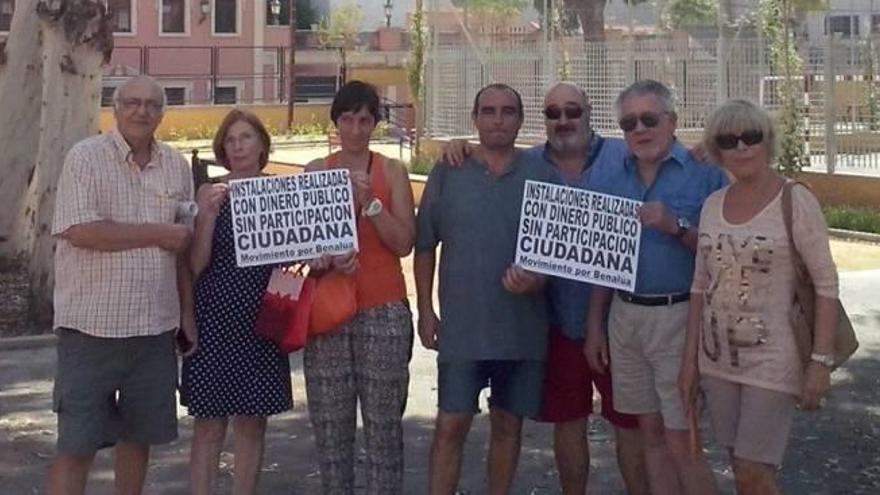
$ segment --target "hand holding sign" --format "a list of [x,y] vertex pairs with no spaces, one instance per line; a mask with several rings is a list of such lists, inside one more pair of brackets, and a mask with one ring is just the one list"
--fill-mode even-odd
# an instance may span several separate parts
[[205,213],[215,218],[219,215],[220,208],[228,194],[229,188],[227,184],[218,183],[216,184],[207,184],[199,189],[197,196],[198,211]]
[[510,293],[519,295],[534,292],[543,288],[544,277],[536,273],[528,271],[516,265],[511,265],[507,270],[502,278],[502,286]]

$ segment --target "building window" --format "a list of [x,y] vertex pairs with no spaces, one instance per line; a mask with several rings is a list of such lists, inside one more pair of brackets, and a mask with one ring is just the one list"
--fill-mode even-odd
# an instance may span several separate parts
[[101,107],[113,107],[113,98],[116,88],[111,86],[103,86],[101,92]]
[[214,104],[237,104],[237,88],[234,86],[216,86],[214,94]]
[[0,0],[0,32],[8,32],[11,27],[12,18],[14,10],[14,0]]
[[859,34],[859,21],[858,16],[852,15],[835,15],[826,17],[826,34],[839,34],[844,38],[848,38],[857,37]]
[[215,0],[214,17],[214,33],[231,34],[237,33],[237,9],[236,0]]
[[161,25],[161,33],[169,33],[180,34],[185,33],[185,20],[186,4],[185,0],[162,0]]
[[871,34],[880,34],[880,15],[875,14],[871,16]]
[[111,22],[113,26],[113,31],[120,33],[132,33],[132,14],[133,10],[132,6],[133,0],[107,0],[107,7],[111,18]]
[[179,106],[185,104],[185,88],[181,87],[165,87],[164,90],[166,97],[166,101],[168,106],[175,105]]
[[284,26],[289,26],[290,6],[290,0],[279,0],[280,11],[277,17],[272,14],[272,10],[271,8],[274,0],[266,0],[266,13],[267,25]]

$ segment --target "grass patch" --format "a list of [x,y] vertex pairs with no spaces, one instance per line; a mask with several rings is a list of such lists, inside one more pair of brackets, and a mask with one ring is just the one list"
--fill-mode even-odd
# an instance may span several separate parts
[[880,209],[875,208],[844,206],[832,206],[823,208],[829,228],[840,229],[871,233],[880,234]]
[[409,165],[409,170],[411,174],[429,175],[431,170],[434,165],[436,158],[430,156],[422,155],[411,158]]

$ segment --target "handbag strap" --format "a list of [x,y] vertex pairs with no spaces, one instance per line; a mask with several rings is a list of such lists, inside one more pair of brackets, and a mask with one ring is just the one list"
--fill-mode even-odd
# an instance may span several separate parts
[[796,185],[800,185],[809,189],[807,185],[802,182],[794,180],[787,180],[783,186],[782,199],[782,206],[783,218],[792,256],[792,260],[799,283],[806,283],[812,285],[812,280],[795,243],[793,232],[793,207],[792,190]]

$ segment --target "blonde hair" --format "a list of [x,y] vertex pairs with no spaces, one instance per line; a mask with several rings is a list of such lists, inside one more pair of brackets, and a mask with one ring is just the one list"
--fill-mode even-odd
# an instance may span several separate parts
[[750,101],[742,99],[731,99],[714,110],[707,120],[703,136],[703,143],[705,148],[716,163],[721,164],[721,151],[714,140],[718,135],[727,134],[739,134],[745,131],[756,130],[763,132],[763,140],[761,144],[766,148],[768,156],[768,165],[773,162],[777,154],[776,130],[773,121],[767,111]]

